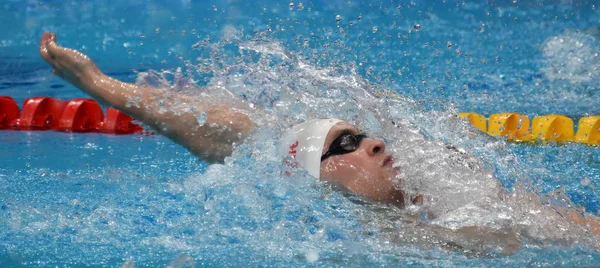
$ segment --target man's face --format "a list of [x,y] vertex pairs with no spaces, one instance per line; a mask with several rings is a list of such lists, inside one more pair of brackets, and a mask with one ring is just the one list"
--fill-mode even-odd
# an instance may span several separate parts
[[[403,192],[396,188],[391,179],[397,173],[392,166],[393,160],[389,154],[385,153],[385,144],[381,141],[368,138],[363,138],[355,151],[339,155],[332,155],[321,162],[321,171],[320,169],[321,180],[338,185],[352,192],[360,195],[370,200],[379,202],[388,203],[404,207],[404,199]],[[341,122],[337,124],[328,132],[322,154],[325,154],[331,147],[333,142],[340,136],[344,134],[360,134],[358,130],[353,126],[345,122]]]

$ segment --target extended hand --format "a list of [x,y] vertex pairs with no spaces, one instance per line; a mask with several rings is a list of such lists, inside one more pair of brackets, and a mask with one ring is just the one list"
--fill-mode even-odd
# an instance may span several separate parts
[[60,47],[56,42],[56,35],[50,32],[45,32],[42,36],[39,52],[42,58],[51,65],[54,70],[54,73],[69,82],[81,88],[86,82],[90,82],[94,74],[100,73],[100,71],[95,64],[89,57],[78,51],[71,49]]

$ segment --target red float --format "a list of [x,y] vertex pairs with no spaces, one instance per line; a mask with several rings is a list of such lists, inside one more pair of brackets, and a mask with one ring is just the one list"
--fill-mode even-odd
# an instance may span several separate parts
[[133,118],[113,108],[108,107],[105,117],[100,105],[95,100],[84,98],[75,99],[68,101],[62,101],[58,99],[47,97],[34,97],[24,100],[22,112],[13,98],[8,96],[0,96],[0,129],[27,130],[54,130],[70,132],[93,132],[115,134],[131,134],[138,133],[146,135],[154,135],[154,132],[144,131],[143,127],[135,123]]
[[57,130],[69,132],[96,132],[100,130],[102,126],[104,116],[103,115],[102,109],[98,103],[91,99],[79,98],[67,102],[58,122]]
[[20,118],[16,119],[10,127],[23,130],[43,130],[56,129],[58,122],[63,110],[65,103],[57,99],[46,97],[32,97],[34,98],[29,98],[24,101],[23,107]]
[[20,111],[18,106],[13,98],[6,96],[0,96],[0,129],[4,129],[9,128],[12,123],[20,116]]
[[125,134],[142,133],[144,129],[140,126],[133,123],[132,124],[133,118],[113,108],[108,107],[107,110],[106,115],[102,129],[102,131],[106,133],[117,134]]

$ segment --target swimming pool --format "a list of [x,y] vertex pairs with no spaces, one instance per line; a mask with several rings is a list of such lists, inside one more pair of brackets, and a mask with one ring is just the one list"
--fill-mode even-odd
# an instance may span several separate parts
[[[563,189],[552,196],[559,201],[566,195],[589,212],[599,215],[600,155],[598,148],[579,145],[514,145],[486,136],[468,137],[469,126],[451,118],[459,111],[474,111],[484,115],[510,110],[532,116],[550,113],[564,114],[574,118],[600,114],[598,39],[598,11],[593,1],[572,3],[561,1],[496,1],[485,5],[477,2],[380,1],[246,2],[228,1],[122,1],[108,5],[100,1],[5,1],[0,7],[0,20],[5,26],[0,31],[0,95],[9,95],[21,102],[27,97],[43,95],[66,99],[85,96],[76,89],[51,75],[49,68],[36,56],[39,37],[45,29],[59,33],[59,42],[89,54],[106,73],[133,83],[140,72],[157,71],[138,83],[166,82],[178,85],[173,89],[194,95],[194,89],[184,88],[190,79],[177,78],[176,68],[195,71],[191,77],[200,85],[220,81],[235,88],[248,99],[296,120],[304,112],[355,119],[360,126],[377,133],[376,119],[399,119],[432,140],[455,144],[482,159],[481,169],[492,172],[509,191],[515,184],[545,192]],[[541,248],[532,241],[511,257],[473,258],[438,248],[425,249],[408,243],[392,244],[385,229],[394,229],[403,235],[408,224],[393,218],[402,213],[361,204],[306,179],[283,180],[268,130],[254,146],[242,145],[225,165],[208,166],[163,137],[1,131],[3,165],[0,169],[0,263],[4,266],[119,266],[131,259],[138,266],[180,265],[193,259],[196,266],[510,266],[593,266],[600,261],[600,254],[583,244],[572,246],[551,245]],[[406,98],[398,103],[390,102],[387,110],[363,93],[392,92]],[[286,90],[300,96],[315,96],[314,104],[279,107],[275,104],[287,101]],[[405,161],[433,160],[432,170],[445,174],[443,163],[423,152],[420,158]],[[403,144],[391,143],[390,148],[431,148],[405,139]],[[396,132],[382,138],[412,137]],[[163,80],[161,69],[176,73]],[[465,171],[463,178],[480,180]],[[361,104],[368,113],[355,112]],[[389,111],[392,115],[379,115],[377,111]],[[321,109],[327,103],[336,109]]]

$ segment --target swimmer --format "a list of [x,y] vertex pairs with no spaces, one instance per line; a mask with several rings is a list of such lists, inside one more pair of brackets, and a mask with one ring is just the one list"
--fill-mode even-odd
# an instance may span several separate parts
[[[41,38],[40,55],[54,69],[54,73],[96,99],[109,105],[139,120],[187,149],[198,157],[211,163],[223,162],[233,151],[233,143],[240,144],[260,127],[250,118],[252,108],[242,102],[236,102],[229,104],[214,104],[208,99],[200,100],[150,87],[141,87],[114,79],[104,74],[89,57],[75,50],[61,47],[56,42],[56,36],[46,31]],[[349,123],[336,119],[314,119],[294,126],[282,136],[279,148],[280,153],[287,156],[286,165],[301,167],[314,177],[342,189],[358,195],[367,200],[392,205],[401,208],[414,204],[418,205],[424,200],[422,195],[408,196],[392,182],[392,178],[396,176],[396,171],[392,166],[394,159],[386,151],[386,146],[382,141],[370,138]],[[482,227],[468,227],[453,231],[465,237],[477,236],[486,241],[488,237],[501,237],[509,250],[503,253],[511,254],[518,248],[518,237],[513,233],[489,231]],[[556,208],[555,211],[572,222],[586,227],[593,234],[600,235],[600,219],[572,209]],[[198,123],[196,112],[173,113],[172,108],[182,104],[193,107],[206,113],[206,122]],[[140,100],[132,105],[131,100]]]
[[[220,163],[233,152],[233,143],[240,144],[258,127],[248,115],[250,108],[236,102],[234,107],[208,104],[210,101],[200,102],[190,97],[149,87],[140,88],[136,85],[123,82],[105,75],[88,56],[74,50],[57,46],[55,34],[45,32],[42,37],[40,48],[40,56],[52,66],[54,73],[94,98],[115,108],[141,121],[187,149],[198,157],[211,163]],[[297,141],[307,144],[298,144],[296,149],[298,163],[314,177],[333,184],[371,200],[403,207],[405,202],[403,192],[396,187],[390,178],[394,175],[392,155],[385,153],[385,144],[381,141],[369,138],[363,135],[351,124],[338,120],[312,120],[298,126],[288,133],[289,144],[281,144],[284,152]],[[197,119],[198,113],[191,112],[174,114],[171,107],[184,103],[206,113],[206,122],[200,126]],[[127,104],[133,99],[138,99],[143,106]],[[160,112],[162,107],[167,112]],[[416,203],[420,198],[413,198]],[[159,103],[165,106],[159,107]]]

